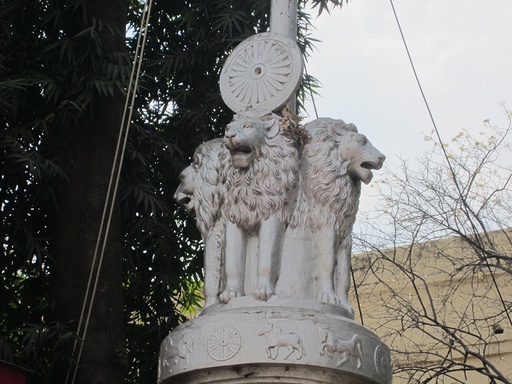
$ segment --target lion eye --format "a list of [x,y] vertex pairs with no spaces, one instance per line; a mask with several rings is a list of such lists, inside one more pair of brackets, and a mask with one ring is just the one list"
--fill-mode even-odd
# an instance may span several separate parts
[[359,137],[358,135],[357,142],[361,145],[366,145],[368,141],[368,140],[364,135],[360,135]]
[[243,126],[244,129],[252,128],[253,125],[250,123],[244,123]]

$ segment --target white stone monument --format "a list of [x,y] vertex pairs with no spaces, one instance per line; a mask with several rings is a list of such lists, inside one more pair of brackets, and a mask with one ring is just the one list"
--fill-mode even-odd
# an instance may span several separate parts
[[[373,383],[386,384],[391,382],[390,350],[370,331],[353,321],[354,311],[348,300],[350,281],[351,234],[357,211],[362,182],[367,184],[371,181],[373,169],[380,169],[385,158],[354,126],[332,118],[320,118],[302,126],[289,106],[302,77],[302,58],[295,41],[285,34],[295,34],[295,26],[288,21],[271,32],[255,35],[240,44],[231,54],[222,70],[220,82],[223,99],[236,115],[226,128],[224,138],[209,141],[197,148],[192,164],[182,172],[180,185],[173,198],[194,214],[205,245],[205,307],[197,318],[179,326],[161,343],[158,384],[219,383]],[[272,11],[295,23],[296,4],[292,1],[273,0]]]

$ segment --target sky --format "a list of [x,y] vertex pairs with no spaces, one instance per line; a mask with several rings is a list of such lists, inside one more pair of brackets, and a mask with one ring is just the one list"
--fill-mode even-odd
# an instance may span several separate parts
[[[354,123],[387,158],[386,166],[392,169],[398,166],[398,158],[413,159],[428,148],[423,136],[432,130],[433,126],[414,76],[389,0],[350,0],[349,4],[316,17],[317,11],[312,11],[314,29],[311,37],[321,40],[306,64],[306,70],[323,84],[315,101],[319,117],[339,118],[348,123]],[[463,129],[479,133],[483,128],[483,121],[488,118],[493,125],[506,126],[507,119],[501,103],[505,102],[506,109],[512,109],[512,0],[392,0],[422,87],[434,119],[443,139],[447,141]],[[364,192],[361,201],[361,210],[371,209],[373,202]],[[315,119],[315,114],[312,103],[308,101],[306,122]]]

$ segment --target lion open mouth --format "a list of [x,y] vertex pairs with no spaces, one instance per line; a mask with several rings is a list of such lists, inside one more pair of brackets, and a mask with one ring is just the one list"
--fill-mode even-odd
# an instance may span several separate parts
[[238,148],[234,148],[230,149],[231,154],[249,154],[252,152],[251,148],[247,147],[236,147]]
[[251,147],[246,145],[240,144],[237,145],[228,140],[226,143],[226,148],[229,150],[232,161],[235,168],[247,168],[251,163],[253,159],[253,151]]
[[383,165],[383,161],[365,161],[360,164],[360,167],[369,170],[379,170]]
[[180,195],[176,197],[176,199],[177,203],[183,207],[188,211],[191,211],[193,208],[193,203],[191,197],[181,193],[178,194]]
[[380,158],[375,161],[364,161],[360,163],[354,162],[349,168],[349,173],[354,177],[358,178],[366,184],[367,184],[372,180],[373,176],[372,170],[376,170],[380,169],[383,165],[384,160]]

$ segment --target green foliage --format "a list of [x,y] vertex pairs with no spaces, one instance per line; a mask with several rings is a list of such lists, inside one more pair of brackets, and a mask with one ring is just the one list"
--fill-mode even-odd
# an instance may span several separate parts
[[[0,237],[4,255],[0,259],[0,357],[34,368],[33,382],[51,382],[51,368],[59,361],[72,358],[54,353],[60,343],[75,337],[67,328],[50,321],[52,307],[48,279],[52,272],[49,250],[48,218],[56,204],[53,183],[67,177],[46,147],[55,129],[81,129],[88,114],[93,114],[96,99],[126,92],[140,26],[143,2],[127,1],[126,47],[109,46],[108,36],[123,33],[92,12],[90,2],[83,0],[6,0],[0,4],[0,123],[0,222]],[[156,362],[160,342],[172,328],[184,320],[184,309],[193,307],[200,299],[197,293],[202,275],[202,249],[195,223],[171,199],[178,182],[177,175],[187,163],[196,146],[204,141],[220,135],[233,114],[221,101],[218,80],[221,68],[232,48],[251,34],[267,30],[270,3],[257,0],[160,1],[153,5],[139,84],[124,163],[119,195],[123,225],[126,300],[127,346],[130,363],[128,382],[151,383],[156,382]],[[312,48],[309,16],[299,11],[299,45],[306,55]],[[313,0],[321,13],[330,5],[341,5],[341,1]],[[307,76],[300,91],[314,86],[315,80]]]

